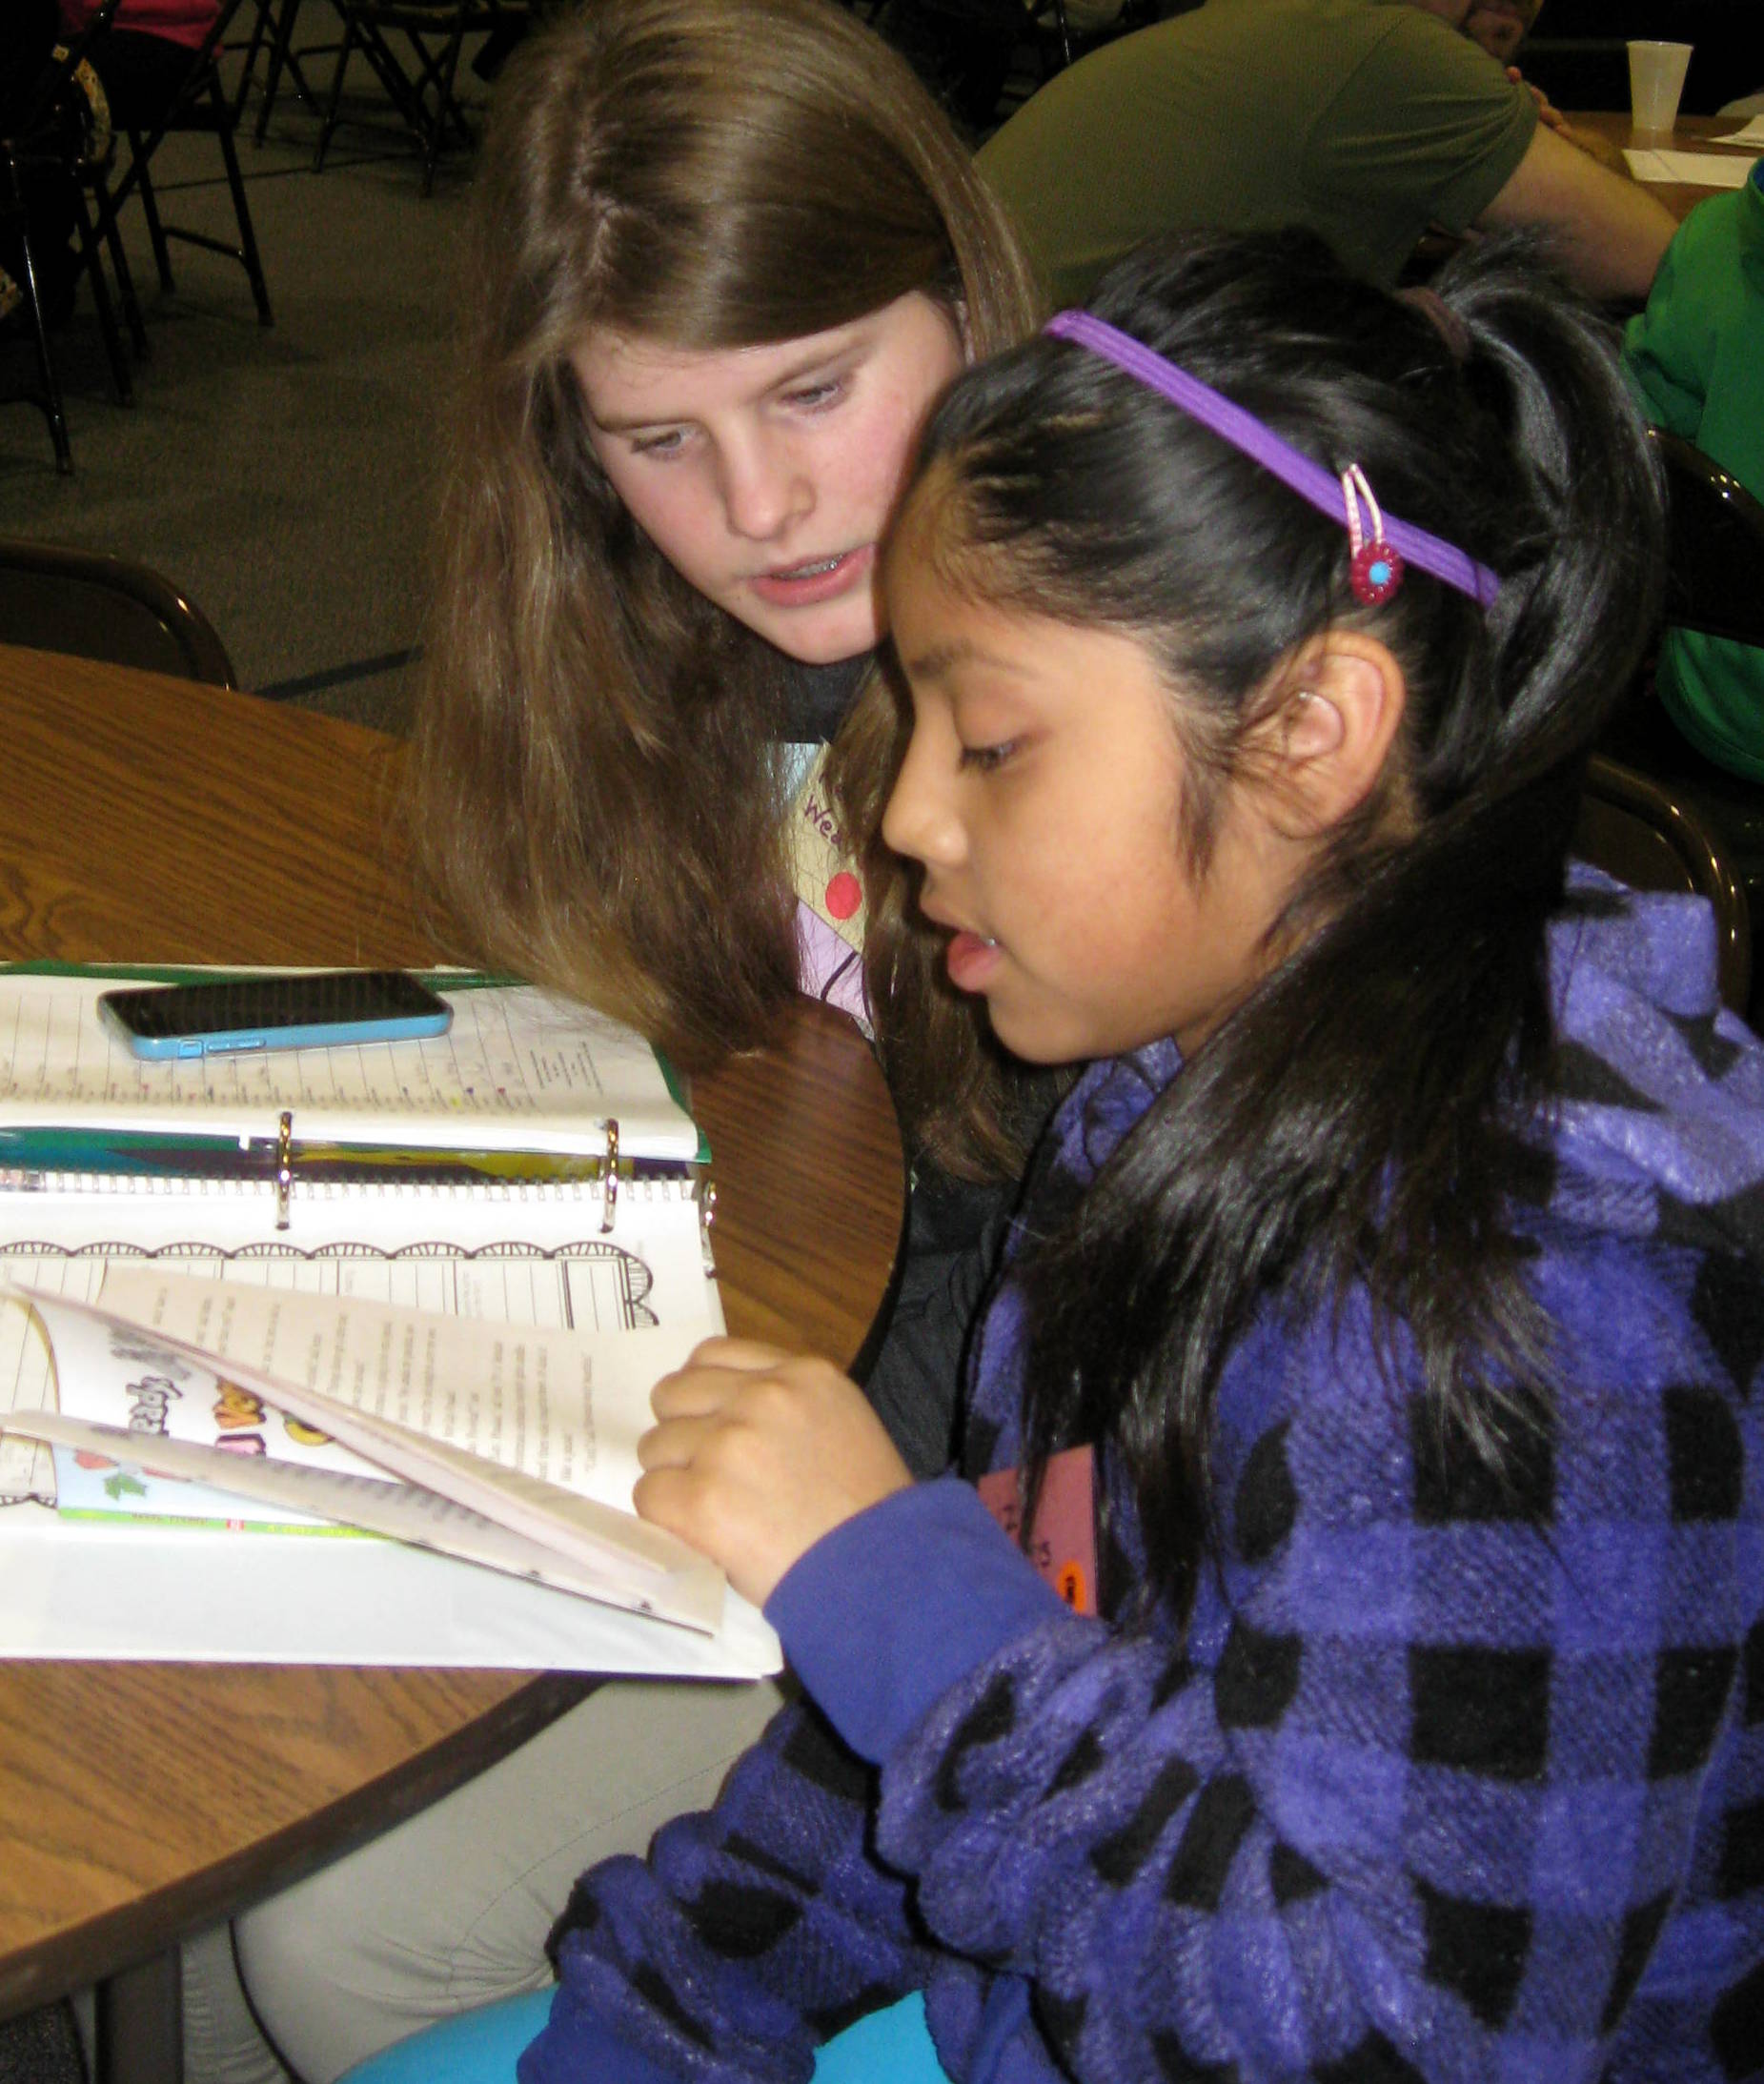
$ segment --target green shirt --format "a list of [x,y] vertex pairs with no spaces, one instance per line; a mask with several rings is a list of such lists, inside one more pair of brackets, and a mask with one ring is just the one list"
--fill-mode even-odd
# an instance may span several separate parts
[[[1764,164],[1761,160],[1742,190],[1699,203],[1687,216],[1659,266],[1645,311],[1626,330],[1623,358],[1651,419],[1696,445],[1764,499]],[[1703,756],[1739,775],[1764,781],[1764,650],[1693,632],[1673,630],[1663,641],[1655,678],[1661,701],[1680,730]]]
[[1150,234],[1185,229],[1251,231],[1299,223],[1317,231],[1356,273],[1390,286],[1429,224],[1458,233],[1477,218],[1518,167],[1535,131],[1535,104],[1485,51],[1408,0],[1210,0],[1206,6],[1105,46],[1051,79],[978,153],[980,170],[1014,216],[1055,303],[1081,303],[1102,273]]

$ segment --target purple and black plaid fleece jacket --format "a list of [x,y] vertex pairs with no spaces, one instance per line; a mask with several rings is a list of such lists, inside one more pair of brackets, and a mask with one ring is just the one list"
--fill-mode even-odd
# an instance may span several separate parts
[[[1644,899],[1551,930],[1565,1097],[1546,1125],[1537,1198],[1515,1216],[1537,1248],[1530,1272],[1558,1328],[1565,1389],[1504,1488],[1440,1444],[1411,1377],[1377,1366],[1363,1307],[1334,1325],[1257,1325],[1227,1364],[1219,1397],[1217,1569],[1204,1570],[1190,1629],[1131,1634],[1066,1611],[954,1476],[889,1498],[819,1543],[781,1583],[769,1609],[812,1704],[786,1711],[734,1773],[716,1810],[664,1828],[647,1862],[613,1860],[583,1877],[563,1922],[552,2024],[520,2063],[522,2084],[807,2078],[814,2047],[862,2013],[921,1988],[942,2063],[963,2084],[1185,2080],[1715,2081],[1764,2070],[1764,1048],[1716,1002],[1710,917],[1690,900]],[[1087,1180],[1179,1066],[1158,1047],[1091,1068],[1054,1121],[1055,1165]],[[969,1437],[985,1466],[1010,1466],[1017,1447],[1017,1298],[1007,1280],[986,1322],[970,1394]]]

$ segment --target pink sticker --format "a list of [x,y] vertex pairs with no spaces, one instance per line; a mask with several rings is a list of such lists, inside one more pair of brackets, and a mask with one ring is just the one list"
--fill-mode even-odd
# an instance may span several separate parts
[[[1092,1449],[1087,1446],[1063,1450],[1049,1458],[1025,1551],[1042,1576],[1074,1610],[1084,1614],[1096,1614],[1096,1554]],[[976,1486],[982,1501],[1007,1534],[1016,1540],[1021,1522],[1022,1495],[1018,1470],[1005,1468],[983,1475]]]
[[824,900],[828,914],[837,921],[854,917],[862,904],[862,888],[856,876],[848,871],[841,871],[831,878],[825,886]]

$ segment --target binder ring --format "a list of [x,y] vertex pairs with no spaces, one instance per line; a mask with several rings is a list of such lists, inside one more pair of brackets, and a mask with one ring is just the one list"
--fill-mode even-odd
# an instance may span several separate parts
[[290,1228],[290,1209],[294,1164],[293,1154],[293,1115],[291,1109],[280,1113],[277,1138],[275,1182],[276,1203],[275,1226],[279,1230]]
[[604,1168],[602,1235],[611,1232],[614,1226],[618,1192],[618,1127],[617,1120],[609,1117],[606,1125],[606,1143]]

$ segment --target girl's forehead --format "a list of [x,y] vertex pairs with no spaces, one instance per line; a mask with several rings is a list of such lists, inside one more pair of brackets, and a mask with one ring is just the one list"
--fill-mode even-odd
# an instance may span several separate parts
[[603,326],[591,327],[575,347],[571,358],[592,395],[651,393],[667,388],[685,388],[708,392],[765,389],[801,365],[839,350],[852,331],[849,327],[786,341],[747,347],[696,348]]
[[605,324],[588,327],[569,355],[584,390],[592,414],[600,424],[634,417],[679,417],[760,397],[851,354],[881,355],[909,370],[937,367],[939,381],[956,334],[954,321],[942,305],[917,291],[845,323],[781,340],[744,346],[697,347]]

